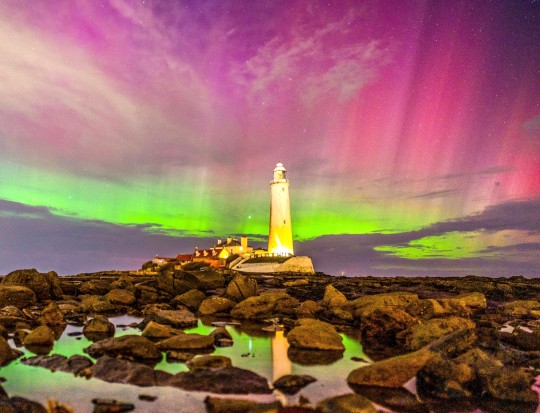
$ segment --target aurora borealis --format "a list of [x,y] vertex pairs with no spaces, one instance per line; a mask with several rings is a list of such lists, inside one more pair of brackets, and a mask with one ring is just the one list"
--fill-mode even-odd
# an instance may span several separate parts
[[275,163],[283,162],[289,174],[295,252],[312,256],[317,270],[332,274],[361,275],[540,275],[540,3],[536,1],[260,1],[0,0],[0,273],[31,267],[65,274],[99,270],[136,268],[156,254],[168,256],[213,244],[216,238],[244,234],[264,245],[268,233],[269,185]]

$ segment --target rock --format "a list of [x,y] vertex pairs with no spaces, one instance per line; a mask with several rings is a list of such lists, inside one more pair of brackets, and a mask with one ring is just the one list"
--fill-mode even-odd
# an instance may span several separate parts
[[245,275],[237,274],[229,283],[226,288],[225,293],[225,297],[236,302],[240,302],[250,297],[258,295],[258,288],[257,281],[254,279]]
[[22,311],[18,307],[11,305],[3,307],[0,307],[0,325],[4,326],[5,328],[10,329],[14,328],[18,323],[26,323],[28,320]]
[[317,314],[323,311],[325,309],[321,305],[316,302],[312,300],[306,300],[299,305],[296,310],[297,318],[315,318]]
[[113,337],[115,333],[115,328],[114,324],[109,321],[107,317],[101,315],[97,315],[92,319],[84,326],[83,331],[84,336],[90,340],[95,341],[102,340],[106,338]]
[[433,410],[423,404],[419,397],[402,387],[396,388],[368,387],[366,386],[352,386],[354,391],[373,402],[393,412],[424,413],[429,413]]
[[134,292],[137,302],[142,305],[155,303],[159,300],[159,296],[156,288],[150,286],[137,284],[135,287],[135,291]]
[[468,293],[461,294],[454,298],[464,302],[466,306],[474,310],[479,309],[483,309],[487,308],[487,302],[486,298],[484,294],[479,292],[472,292]]
[[166,271],[161,273],[157,276],[158,288],[174,296],[182,294],[193,289],[205,290],[220,288],[224,286],[225,280],[221,274],[215,271],[210,270],[198,272],[176,271]]
[[273,392],[269,387],[266,378],[248,370],[232,367],[227,367],[218,369],[199,369],[187,372],[182,372],[177,374],[167,382],[169,385],[189,391],[201,391],[222,394],[269,394]]
[[340,396],[332,397],[319,402],[316,407],[317,412],[324,413],[375,413],[378,411],[373,404],[373,403],[364,397],[357,394],[346,394]]
[[213,297],[206,298],[201,304],[199,308],[199,314],[203,316],[216,314],[223,313],[228,314],[232,308],[237,304],[228,298],[216,296],[211,296]]
[[108,382],[129,384],[146,387],[153,386],[161,386],[166,385],[168,381],[172,378],[171,374],[158,370],[156,370],[149,366],[142,364],[114,358],[107,356],[102,356],[96,362],[92,368],[92,377]]
[[486,389],[489,394],[496,399],[528,403],[538,403],[538,394],[533,390],[532,386],[535,382],[535,377],[532,371],[524,368],[519,368],[507,366],[505,368],[493,369],[489,369],[489,374],[483,373],[482,378]]
[[53,327],[54,326],[66,326],[67,324],[65,320],[64,315],[60,308],[55,302],[51,302],[42,312],[42,314],[39,319],[39,323]]
[[107,293],[106,296],[111,303],[114,304],[126,306],[129,306],[135,302],[136,300],[134,293],[130,291],[119,289],[113,289]]
[[299,392],[303,388],[308,385],[316,381],[316,379],[309,375],[285,375],[276,380],[273,384],[273,387],[278,389],[284,393],[288,395],[293,395]]
[[299,326],[292,329],[287,335],[287,339],[291,347],[316,350],[327,350],[344,351],[345,347],[342,343],[342,339],[333,326],[327,323],[312,319],[301,319],[299,322]]
[[35,294],[36,298],[40,303],[48,300],[56,300],[61,299],[63,294],[60,280],[57,274],[53,271],[46,273],[40,273],[34,269],[28,269],[26,270],[17,270],[10,273],[2,279],[2,285],[24,286],[32,290]]
[[51,356],[38,356],[22,359],[21,362],[26,365],[35,366],[46,368],[52,371],[61,371],[71,373],[78,375],[86,369],[92,367],[94,363],[87,357],[80,355],[74,355],[68,358],[62,355],[55,354]]
[[93,399],[92,402],[94,405],[93,413],[121,413],[131,411],[135,409],[135,405],[131,403],[121,402],[116,400],[104,399]]
[[399,308],[404,309],[412,303],[418,301],[418,296],[416,294],[405,292],[394,292],[390,293],[387,293],[371,295],[367,295],[351,301],[347,301],[346,303],[342,304],[341,308],[352,313],[355,318],[360,318],[371,311],[381,307],[393,306]]
[[13,360],[17,359],[20,355],[21,354],[17,351],[11,348],[8,343],[4,337],[0,337],[0,367],[8,364]]
[[46,326],[40,326],[33,330],[24,338],[23,343],[25,347],[41,346],[48,347],[53,347],[55,339],[54,332],[50,327]]
[[211,337],[198,334],[180,334],[167,339],[162,340],[157,343],[157,347],[161,350],[193,350],[213,348],[214,344],[214,339]]
[[522,349],[528,351],[540,351],[540,328],[533,329],[531,332],[525,330],[521,328],[516,328],[514,331],[514,341],[517,346]]
[[418,373],[435,354],[431,351],[426,349],[422,349],[408,354],[392,357],[354,370],[347,376],[347,383],[354,385],[389,387],[401,387]]
[[413,316],[426,320],[437,317],[443,317],[452,315],[463,316],[468,316],[470,313],[464,302],[460,302],[453,299],[445,300],[427,299],[423,299],[412,303],[406,308],[406,311]]
[[275,316],[275,311],[280,302],[289,302],[293,300],[291,296],[283,292],[268,292],[257,296],[250,297],[237,304],[231,311],[231,315],[235,318],[244,319],[262,319]]
[[347,302],[347,299],[344,294],[337,290],[336,288],[329,284],[325,288],[324,296],[321,302],[322,305],[329,308],[333,308],[338,307]]
[[151,339],[156,338],[168,338],[182,333],[182,332],[167,325],[160,324],[153,321],[150,321],[143,330],[142,335],[143,336]]
[[361,319],[360,331],[362,338],[362,343],[371,346],[396,346],[396,335],[402,331],[407,329],[418,323],[418,319],[412,316],[404,310],[393,306],[378,307],[372,311],[366,313]]
[[206,297],[204,293],[196,289],[193,289],[189,291],[180,295],[177,295],[171,302],[174,306],[182,305],[186,307],[190,310],[196,312],[199,308],[202,302]]
[[134,292],[135,290],[134,281],[135,283],[135,278],[124,274],[117,280],[113,282],[112,282],[110,286],[112,290],[115,289],[128,290],[126,291]]
[[232,363],[230,358],[224,356],[212,355],[202,355],[191,358],[186,364],[190,370],[201,369],[214,368],[218,368],[231,367]]
[[197,326],[198,322],[198,318],[192,313],[186,309],[181,310],[160,310],[146,317],[142,324],[154,321],[160,324],[164,324],[169,325],[176,328],[186,328],[193,327]]
[[285,287],[295,287],[309,285],[309,281],[306,279],[299,279],[297,280],[284,282],[283,285]]
[[297,364],[306,366],[321,365],[329,365],[343,358],[343,350],[314,350],[299,348],[289,347],[287,354],[289,360]]
[[111,283],[106,280],[94,279],[87,281],[83,282],[79,287],[79,294],[92,295],[101,295],[99,296],[106,295],[111,289]]
[[226,347],[231,346],[233,345],[233,341],[232,337],[225,327],[219,326],[208,335],[214,339],[214,344],[218,347]]
[[47,413],[45,407],[38,403],[27,399],[26,398],[14,396],[14,397],[3,399],[5,400],[0,401],[0,411],[3,413]]
[[154,362],[162,360],[162,354],[152,342],[148,338],[135,335],[126,335],[119,337],[111,338],[97,342],[86,348],[83,351],[93,357],[96,358],[106,355],[113,357],[122,356],[120,357],[132,360],[137,360]]
[[256,412],[265,413],[271,413],[280,411],[281,405],[279,402],[265,403],[261,403],[251,400],[242,399],[220,398],[211,396],[207,396],[204,401],[206,406],[207,413],[258,413]]
[[446,318],[435,318],[428,320],[423,323],[415,325],[397,334],[397,339],[403,343],[405,349],[412,350],[416,350],[421,348],[439,338],[457,330],[464,329],[475,329],[475,323],[468,319],[457,317],[448,317]]
[[497,308],[498,313],[508,318],[540,318],[540,302],[536,300],[519,300],[505,303],[501,305]]
[[172,350],[166,352],[166,358],[167,362],[179,362],[184,363],[192,359],[195,355],[193,352],[184,352]]
[[107,313],[111,314],[120,312],[121,308],[118,307],[111,303],[106,296],[94,295],[87,295],[82,297],[81,302],[81,308],[83,312],[90,313]]
[[36,303],[36,297],[34,292],[30,289],[26,287],[18,285],[9,285],[2,283],[0,286],[0,307],[11,306],[16,307],[20,309],[28,307]]

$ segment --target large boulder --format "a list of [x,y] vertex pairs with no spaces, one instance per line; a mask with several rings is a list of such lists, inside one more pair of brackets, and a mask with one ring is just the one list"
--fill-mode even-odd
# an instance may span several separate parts
[[63,294],[60,279],[56,272],[52,271],[47,273],[40,273],[35,269],[26,269],[24,270],[17,270],[10,273],[2,279],[2,285],[18,285],[30,288],[35,294],[38,301],[42,302],[48,300],[61,299]]
[[232,308],[237,304],[230,299],[225,297],[215,296],[211,296],[213,297],[206,298],[201,304],[199,308],[199,314],[203,316],[216,314],[223,313],[228,314]]
[[218,271],[208,270],[197,272],[177,271],[164,271],[157,276],[158,289],[167,292],[173,296],[180,295],[193,289],[197,289],[204,291],[211,289],[222,288],[225,284],[225,279]]
[[92,377],[108,382],[117,383],[122,383],[145,387],[154,386],[161,386],[166,385],[168,381],[172,378],[172,375],[163,371],[155,369],[147,365],[114,358],[105,355],[98,359],[92,368]]
[[258,288],[257,281],[254,279],[245,275],[237,274],[229,283],[226,288],[225,292],[225,296],[230,299],[236,302],[240,302],[250,297],[258,295]]
[[23,345],[29,350],[37,354],[45,354],[49,353],[53,346],[55,341],[55,335],[53,330],[49,327],[44,325],[36,328],[24,337],[23,341]]
[[107,317],[101,315],[97,315],[86,324],[83,328],[83,332],[84,336],[90,340],[95,341],[102,340],[114,336],[115,332],[115,328],[114,324],[109,321]]
[[36,302],[36,297],[34,291],[26,287],[19,285],[5,285],[1,284],[0,287],[0,307],[13,306],[22,309],[35,304]]
[[43,310],[39,319],[39,323],[53,327],[62,327],[67,325],[63,312],[60,308],[55,302],[50,302]]
[[0,325],[6,328],[6,329],[10,329],[14,328],[18,324],[24,323],[28,322],[28,320],[24,313],[18,307],[11,305],[7,305],[9,306],[0,307]]
[[86,348],[83,351],[93,357],[96,358],[106,355],[113,357],[119,356],[126,359],[148,361],[160,361],[162,358],[162,354],[154,344],[148,338],[136,335],[126,335],[121,337],[111,338],[97,342]]
[[197,334],[180,334],[160,341],[155,345],[161,350],[193,350],[210,349],[214,347],[214,341],[213,337]]
[[342,342],[342,338],[337,332],[333,326],[327,323],[313,319],[302,319],[297,321],[299,325],[291,330],[287,335],[287,339],[291,347],[304,349],[317,350],[344,351],[345,348]]
[[397,340],[403,343],[404,348],[410,350],[417,350],[448,334],[458,330],[475,328],[475,323],[469,319],[458,317],[447,317],[445,318],[433,318],[422,323],[416,324],[405,330],[397,334]]
[[336,289],[336,288],[329,284],[325,288],[324,294],[323,298],[321,302],[322,305],[329,308],[333,308],[338,307],[347,302],[347,299],[344,294]]
[[98,279],[94,279],[87,281],[83,282],[79,287],[79,294],[92,295],[105,295],[112,289],[110,281]]
[[237,304],[231,311],[231,315],[235,318],[244,319],[262,319],[272,317],[281,309],[289,307],[289,304],[293,305],[294,303],[298,304],[298,302],[285,292],[268,292],[257,296],[250,297]]
[[399,308],[404,309],[412,303],[418,301],[418,296],[416,294],[405,292],[393,292],[391,293],[387,293],[363,296],[354,300],[348,301],[341,305],[341,308],[352,313],[354,317],[359,318],[378,308],[392,306]]
[[186,366],[191,370],[200,369],[232,367],[231,359],[228,357],[216,355],[200,355],[196,357],[194,357],[187,362],[186,361]]
[[136,300],[134,293],[130,291],[121,289],[113,289],[107,293],[106,296],[112,304],[122,305],[125,306],[129,306],[135,302]]
[[158,310],[148,315],[143,321],[143,325],[146,325],[149,321],[154,321],[160,324],[170,325],[175,328],[186,328],[193,327],[197,326],[198,318],[192,313],[186,309],[182,309],[180,310]]
[[150,321],[146,326],[142,332],[142,336],[152,339],[161,339],[168,338],[177,335],[183,332],[173,328],[169,325],[160,324],[153,321]]
[[416,375],[436,353],[426,349],[422,349],[415,352],[389,358],[354,370],[348,375],[347,380],[349,384],[361,386],[396,387],[401,387]]
[[393,306],[378,307],[372,311],[366,313],[361,319],[361,324],[360,328],[362,339],[362,343],[374,347],[385,347],[396,346],[396,335],[402,331],[405,330],[418,323],[418,319],[412,316],[404,310]]
[[315,382],[317,380],[315,378],[309,375],[284,375],[279,378],[273,383],[273,387],[279,390],[288,395],[293,395],[299,392],[303,388],[311,383]]
[[86,295],[81,297],[81,308],[83,312],[88,313],[118,313],[122,311],[122,307],[117,306],[111,303],[109,299],[105,296],[95,295]]
[[176,306],[181,305],[186,307],[190,310],[196,312],[199,308],[202,302],[206,298],[206,294],[196,289],[193,289],[188,292],[175,296],[171,302],[171,304]]

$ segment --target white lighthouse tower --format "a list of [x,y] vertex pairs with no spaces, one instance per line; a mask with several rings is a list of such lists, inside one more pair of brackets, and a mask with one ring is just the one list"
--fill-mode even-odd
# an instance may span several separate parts
[[281,162],[277,164],[273,172],[273,181],[270,182],[271,194],[270,223],[268,245],[268,252],[271,254],[288,255],[294,255],[292,233],[289,194],[289,182],[286,178],[286,170]]

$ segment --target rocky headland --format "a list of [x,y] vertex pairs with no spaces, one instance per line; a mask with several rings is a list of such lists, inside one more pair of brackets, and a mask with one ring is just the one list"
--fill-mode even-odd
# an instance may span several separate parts
[[[183,271],[165,267],[157,275],[147,276],[116,271],[60,277],[55,272],[41,273],[35,270],[17,270],[3,277],[0,286],[0,367],[22,357],[22,346],[36,355],[21,359],[22,363],[114,383],[124,383],[142,387],[161,386],[217,394],[295,394],[318,378],[309,376],[286,375],[271,383],[257,373],[233,365],[227,357],[212,355],[214,348],[234,345],[229,332],[218,322],[209,336],[183,332],[197,324],[199,320],[241,323],[253,329],[283,326],[289,346],[288,357],[298,364],[329,364],[343,356],[344,346],[340,332],[359,338],[369,359],[360,365],[354,359],[343,376],[352,391],[313,403],[302,398],[297,406],[282,406],[280,402],[262,403],[251,400],[210,396],[205,401],[207,412],[376,412],[382,407],[395,412],[461,411],[514,411],[535,412],[539,399],[534,383],[540,372],[540,280],[517,277],[496,279],[471,276],[455,278],[391,278],[371,277],[353,278],[298,274],[250,275],[215,270]],[[68,357],[50,352],[68,324],[83,325],[83,334],[94,343],[83,350],[87,354]],[[9,397],[0,387],[0,406],[8,411],[47,411],[42,404],[16,396]],[[140,317],[139,334],[117,336],[109,316],[127,314]],[[111,400],[94,400],[94,412],[130,411],[135,405]],[[188,371],[172,374],[154,368],[163,358],[186,363]],[[47,410],[62,412],[61,395],[53,395],[61,403],[49,403]]]

